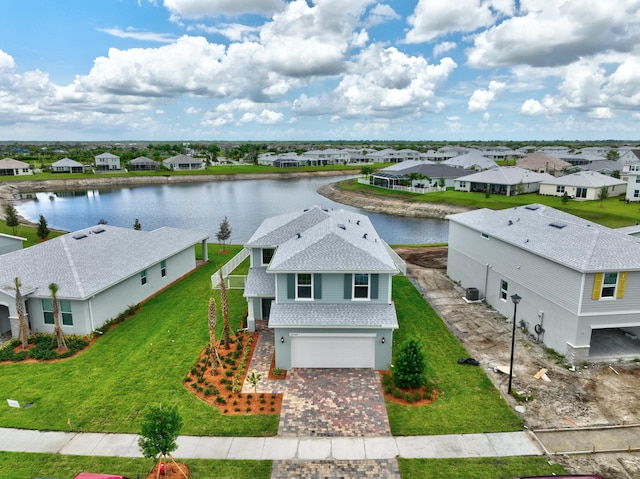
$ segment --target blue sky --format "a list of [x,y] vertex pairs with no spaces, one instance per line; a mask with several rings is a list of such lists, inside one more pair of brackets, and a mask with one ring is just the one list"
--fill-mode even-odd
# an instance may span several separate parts
[[616,0],[615,5],[597,0],[309,0],[1,0],[0,13],[0,140],[136,140],[287,141],[318,140],[637,140],[640,123],[640,0]]

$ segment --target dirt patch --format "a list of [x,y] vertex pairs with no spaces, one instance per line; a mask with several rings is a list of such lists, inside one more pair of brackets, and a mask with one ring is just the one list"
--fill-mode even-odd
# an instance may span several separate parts
[[222,366],[212,370],[209,358],[209,351],[206,347],[201,353],[198,361],[188,373],[183,383],[187,389],[204,401],[218,409],[222,414],[229,415],[264,414],[279,414],[282,406],[283,394],[263,393],[241,393],[240,391],[247,376],[247,367],[250,363],[258,338],[258,333],[243,332],[237,338],[230,341],[231,350],[225,350],[224,346],[218,347],[218,354],[222,362]]
[[[578,367],[573,371],[568,369],[562,358],[548,351],[529,334],[517,328],[514,361],[513,389],[521,400],[504,395],[511,406],[523,405],[526,411],[520,415],[529,429],[574,428],[592,426],[608,426],[640,423],[640,366],[635,363],[621,363],[591,364]],[[470,356],[478,360],[490,379],[500,391],[506,392],[508,375],[497,371],[498,366],[509,366],[512,330],[512,324],[484,304],[468,304],[462,300],[465,291],[446,277],[446,247],[404,247],[394,249],[407,263],[407,275],[443,319],[452,332],[466,348]],[[630,453],[623,455],[600,454],[589,456],[569,456],[555,459],[574,473],[597,472],[609,479],[640,477],[640,467],[636,468],[638,455]],[[534,376],[544,367],[548,381]]]
[[161,464],[156,464],[152,470],[147,474],[146,479],[156,479],[157,476],[163,479],[181,479],[190,478],[190,471],[187,465],[183,463],[171,461],[164,463],[164,469],[160,470],[164,470],[164,474],[159,474],[158,468]]

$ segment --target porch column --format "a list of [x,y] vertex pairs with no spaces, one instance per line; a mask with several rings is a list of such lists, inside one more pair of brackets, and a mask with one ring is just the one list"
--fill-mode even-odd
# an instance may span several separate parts
[[207,239],[206,239],[202,241],[203,260],[203,261],[207,262],[208,260],[208,256]]

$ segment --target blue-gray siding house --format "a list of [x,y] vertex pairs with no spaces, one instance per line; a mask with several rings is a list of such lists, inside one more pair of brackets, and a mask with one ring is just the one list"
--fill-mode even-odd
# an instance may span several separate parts
[[274,330],[276,367],[284,369],[299,368],[363,368],[386,369],[390,363],[393,332],[398,326],[394,303],[391,298],[392,276],[404,270],[404,263],[377,234],[367,216],[347,211],[324,210],[316,206],[310,209],[273,217],[264,221],[245,245],[250,251],[250,270],[246,282],[244,295],[248,303],[248,324],[250,329],[255,329],[255,320],[268,319],[268,327]]

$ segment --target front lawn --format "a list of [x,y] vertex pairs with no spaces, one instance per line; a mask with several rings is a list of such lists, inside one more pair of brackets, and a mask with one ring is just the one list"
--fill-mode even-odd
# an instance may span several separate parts
[[457,363],[458,359],[470,355],[451,333],[437,314],[423,298],[420,293],[406,277],[402,276],[393,279],[393,296],[396,306],[399,328],[394,335],[394,353],[405,340],[416,338],[422,342],[426,360],[428,376],[436,381],[438,392],[437,400],[431,404],[422,406],[404,406],[387,401],[387,408],[392,435],[421,435],[499,432],[521,430],[523,426],[521,419],[513,412],[481,368]]
[[[247,416],[223,416],[218,410],[199,400],[182,385],[182,381],[209,340],[207,314],[211,285],[210,276],[216,269],[215,263],[222,265],[239,251],[240,247],[229,248],[230,252],[223,255],[217,254],[219,245],[209,245],[209,256],[212,261],[144,304],[138,313],[98,339],[95,344],[74,358],[57,362],[0,364],[0,386],[5,398],[17,400],[21,405],[32,404],[29,409],[0,408],[0,424],[5,427],[32,429],[139,433],[141,414],[147,404],[176,404],[184,420],[183,435],[242,436],[267,436],[276,434],[279,418],[275,415]],[[233,328],[239,328],[246,305],[239,289],[230,292],[230,320]],[[219,319],[217,335],[221,335],[222,323]]]
[[[81,472],[88,472],[123,475],[130,478],[145,477],[154,465],[154,459],[111,457],[97,457],[26,453],[0,452],[0,477],[5,478],[62,477],[70,478]],[[177,461],[186,463],[189,467],[192,478],[202,478],[231,477],[235,479],[268,479],[271,473],[272,461],[226,460],[213,460],[191,459],[183,461],[176,457]]]
[[540,456],[530,456],[526,457],[486,458],[451,459],[398,459],[402,479],[511,479],[515,477],[541,475],[554,475],[566,473],[559,464],[550,464],[547,458]]

